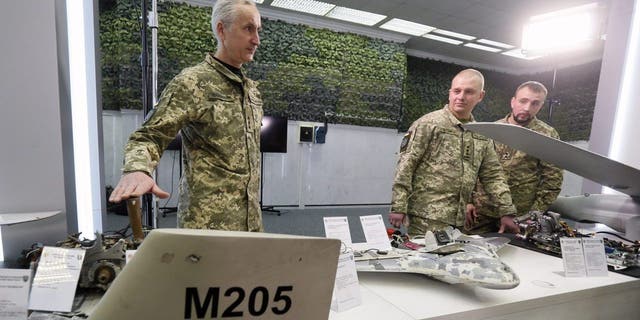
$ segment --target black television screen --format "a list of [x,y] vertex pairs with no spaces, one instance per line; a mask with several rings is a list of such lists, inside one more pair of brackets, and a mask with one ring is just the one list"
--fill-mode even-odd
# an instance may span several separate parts
[[272,116],[263,116],[262,121],[260,135],[260,152],[287,153],[287,118]]

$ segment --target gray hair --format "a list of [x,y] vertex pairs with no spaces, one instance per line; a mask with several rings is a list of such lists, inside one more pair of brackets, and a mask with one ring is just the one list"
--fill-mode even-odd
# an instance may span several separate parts
[[545,98],[547,97],[548,91],[546,87],[541,83],[536,81],[527,81],[518,86],[518,87],[515,92],[517,95],[517,92],[524,88],[529,88],[532,92],[537,93],[543,93]]
[[211,24],[213,33],[216,38],[218,43],[220,42],[216,30],[216,25],[221,21],[226,29],[232,24],[236,17],[237,13],[236,7],[239,5],[247,5],[256,6],[254,0],[218,0],[213,7],[211,17]]

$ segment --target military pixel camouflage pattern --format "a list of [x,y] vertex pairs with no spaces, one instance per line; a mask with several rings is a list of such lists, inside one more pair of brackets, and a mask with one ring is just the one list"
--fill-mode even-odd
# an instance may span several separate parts
[[158,162],[163,151],[180,130],[183,144],[183,175],[180,182],[180,194],[178,208],[178,226],[184,228],[210,229],[244,231],[263,231],[259,201],[260,169],[259,145],[261,121],[263,114],[261,97],[254,82],[246,77],[240,78],[208,54],[203,62],[193,67],[186,68],[169,83],[163,92],[155,112],[146,120],[142,127],[132,134],[126,147],[124,172],[141,171],[151,174]]
[[[556,199],[560,192],[563,179],[563,171],[556,166],[528,155],[501,143],[495,142],[495,149],[504,170],[511,192],[513,202],[520,215],[532,211],[546,211],[551,203]],[[484,191],[480,182],[474,194],[474,204],[482,216],[496,217],[494,204]],[[541,134],[554,138],[559,139],[559,135],[555,129],[535,117],[526,127]],[[506,118],[500,119],[495,123],[508,123],[509,114]]]
[[[471,195],[478,177],[485,185],[487,191],[498,201],[500,215],[512,214],[516,212],[511,200],[507,184],[491,140],[481,135],[462,129],[462,124],[445,105],[443,109],[429,113],[414,122],[405,136],[402,144],[392,191],[392,212],[408,214],[410,220],[409,235],[423,235],[425,230],[434,230],[442,228],[442,224],[460,227],[464,225],[466,204],[471,200]],[[427,219],[442,223],[437,225],[420,226]]]

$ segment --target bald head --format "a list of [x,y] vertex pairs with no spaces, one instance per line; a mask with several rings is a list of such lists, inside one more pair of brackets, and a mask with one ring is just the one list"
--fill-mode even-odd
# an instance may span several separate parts
[[478,89],[483,92],[484,86],[484,78],[482,74],[478,71],[474,69],[466,69],[461,71],[456,75],[452,81],[452,82],[456,80],[456,78],[465,78],[471,80],[475,82],[479,85]]
[[484,98],[484,77],[479,71],[472,69],[466,69],[458,73],[454,78],[453,78],[449,92],[449,109],[454,116],[460,120],[470,120],[472,109]]

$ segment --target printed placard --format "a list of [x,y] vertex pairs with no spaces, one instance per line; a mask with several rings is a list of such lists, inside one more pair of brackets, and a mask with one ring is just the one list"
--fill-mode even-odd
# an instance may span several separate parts
[[28,315],[28,304],[29,290],[31,283],[31,269],[0,269],[0,319],[13,320],[20,320],[27,319]]
[[348,218],[346,217],[323,217],[326,238],[337,239],[343,242],[348,248],[352,243],[352,239],[350,233]]
[[366,241],[369,248],[375,248],[379,250],[390,250],[391,246],[390,241],[387,234],[383,219],[381,215],[371,215],[367,216],[360,216],[361,223],[365,236]]
[[585,263],[582,243],[582,239],[578,238],[560,238],[561,249],[564,268],[566,277],[582,277],[586,276],[586,268]]
[[331,309],[337,312],[345,311],[362,304],[362,300],[353,252],[349,251],[340,254],[338,264],[331,305]]
[[76,288],[85,254],[85,250],[79,249],[73,249],[44,246],[35,275],[30,296],[29,309],[36,310],[69,312],[71,310]]
[[595,277],[608,276],[607,264],[604,246],[604,242],[602,239],[594,238],[582,238],[583,244],[583,249],[587,276],[591,277]]

